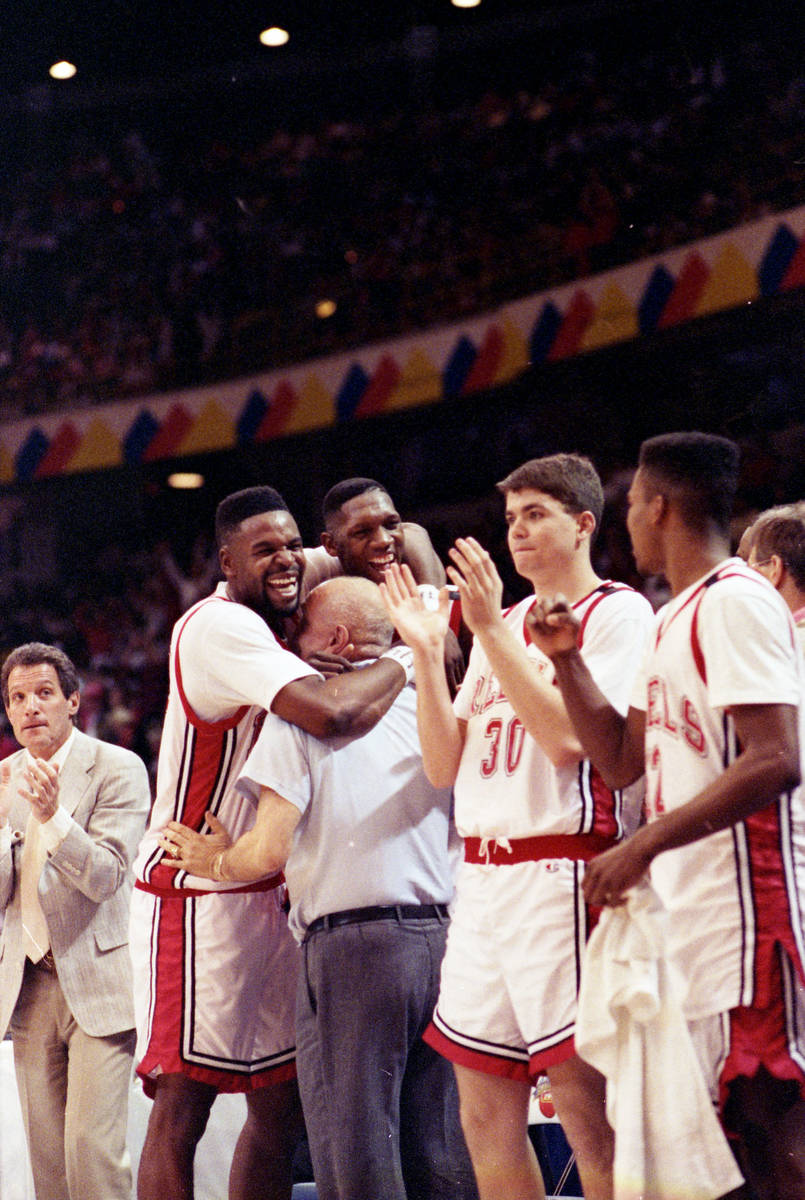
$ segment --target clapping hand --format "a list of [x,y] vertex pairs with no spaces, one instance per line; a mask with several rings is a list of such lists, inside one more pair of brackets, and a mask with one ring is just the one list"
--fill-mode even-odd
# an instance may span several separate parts
[[462,618],[473,634],[478,634],[485,628],[501,620],[501,613],[503,585],[495,564],[486,550],[473,538],[459,538],[449,552],[453,564],[447,567],[447,575],[459,589]]
[[36,820],[43,823],[50,819],[57,811],[59,803],[59,782],[58,767],[42,759],[35,758],[23,769],[21,793],[31,806],[32,813]]
[[384,580],[379,586],[389,616],[401,638],[414,650],[437,650],[441,657],[449,622],[449,599],[447,587],[440,588],[436,609],[426,607],[418,587],[408,566],[393,564],[386,572]]

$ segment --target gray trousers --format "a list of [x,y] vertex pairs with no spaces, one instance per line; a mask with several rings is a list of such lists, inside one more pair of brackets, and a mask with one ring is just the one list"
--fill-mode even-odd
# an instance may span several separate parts
[[391,918],[316,931],[303,945],[303,961],[297,997],[297,1060],[298,1076],[319,1200],[477,1200],[477,1190],[459,1119],[457,1090],[452,1066],[421,1040],[436,1003],[447,925],[437,918],[406,920]]

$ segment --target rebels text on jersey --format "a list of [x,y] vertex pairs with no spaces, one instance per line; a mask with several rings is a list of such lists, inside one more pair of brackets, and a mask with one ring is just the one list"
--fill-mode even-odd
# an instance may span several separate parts
[[[738,559],[730,559],[675,598],[657,615],[655,631],[635,686],[632,704],[645,711],[646,807],[649,820],[683,806],[719,776],[741,752],[729,710],[739,705],[788,704],[800,707],[800,738],[803,742],[802,660],[786,605],[770,585]],[[801,789],[781,797],[739,824],[657,858],[651,866],[651,880],[672,915],[672,950],[689,985],[684,1009],[690,1020],[757,1001],[758,955],[766,944],[780,942],[795,962],[802,958],[799,912],[805,911],[805,807]]]
[[[504,694],[479,643],[474,644],[466,676],[453,707],[459,719],[466,722],[466,739],[455,787],[457,828],[463,837],[520,838],[548,834],[600,833],[610,837],[621,836],[621,796],[607,788],[587,759],[557,769],[525,729]],[[634,651],[645,643],[653,616],[647,600],[624,585],[604,583],[573,607],[581,623],[581,651],[599,687],[619,711],[625,712],[639,655]],[[553,682],[553,664],[528,640],[524,627],[525,615],[535,601],[531,596],[505,613],[503,618],[525,650],[536,672]]]

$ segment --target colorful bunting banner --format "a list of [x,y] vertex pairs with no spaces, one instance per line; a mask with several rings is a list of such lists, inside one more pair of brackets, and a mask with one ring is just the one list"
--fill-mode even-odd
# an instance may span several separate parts
[[472,395],[512,380],[533,364],[558,361],[805,285],[805,206],[631,265],[508,304],[485,316],[276,372],[175,393],[0,424],[0,484],[233,448],[409,407]]

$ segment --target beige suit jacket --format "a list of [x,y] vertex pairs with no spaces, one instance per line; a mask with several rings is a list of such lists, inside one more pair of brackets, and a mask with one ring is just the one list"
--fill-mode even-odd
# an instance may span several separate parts
[[[89,737],[77,729],[74,743],[60,773],[59,802],[73,818],[70,831],[43,866],[39,883],[39,898],[48,926],[51,947],[63,995],[79,1026],[90,1036],[105,1036],[133,1028],[132,971],[128,948],[129,907],[133,880],[131,865],[144,830],[150,804],[149,781],[144,763],[131,751]],[[9,817],[13,832],[11,850],[0,858],[0,910],[4,915],[0,951],[0,1037],[5,1035],[19,995],[24,967],[20,905],[19,870],[29,807],[25,801],[15,797]],[[25,761],[23,750],[10,757],[13,792]]]

